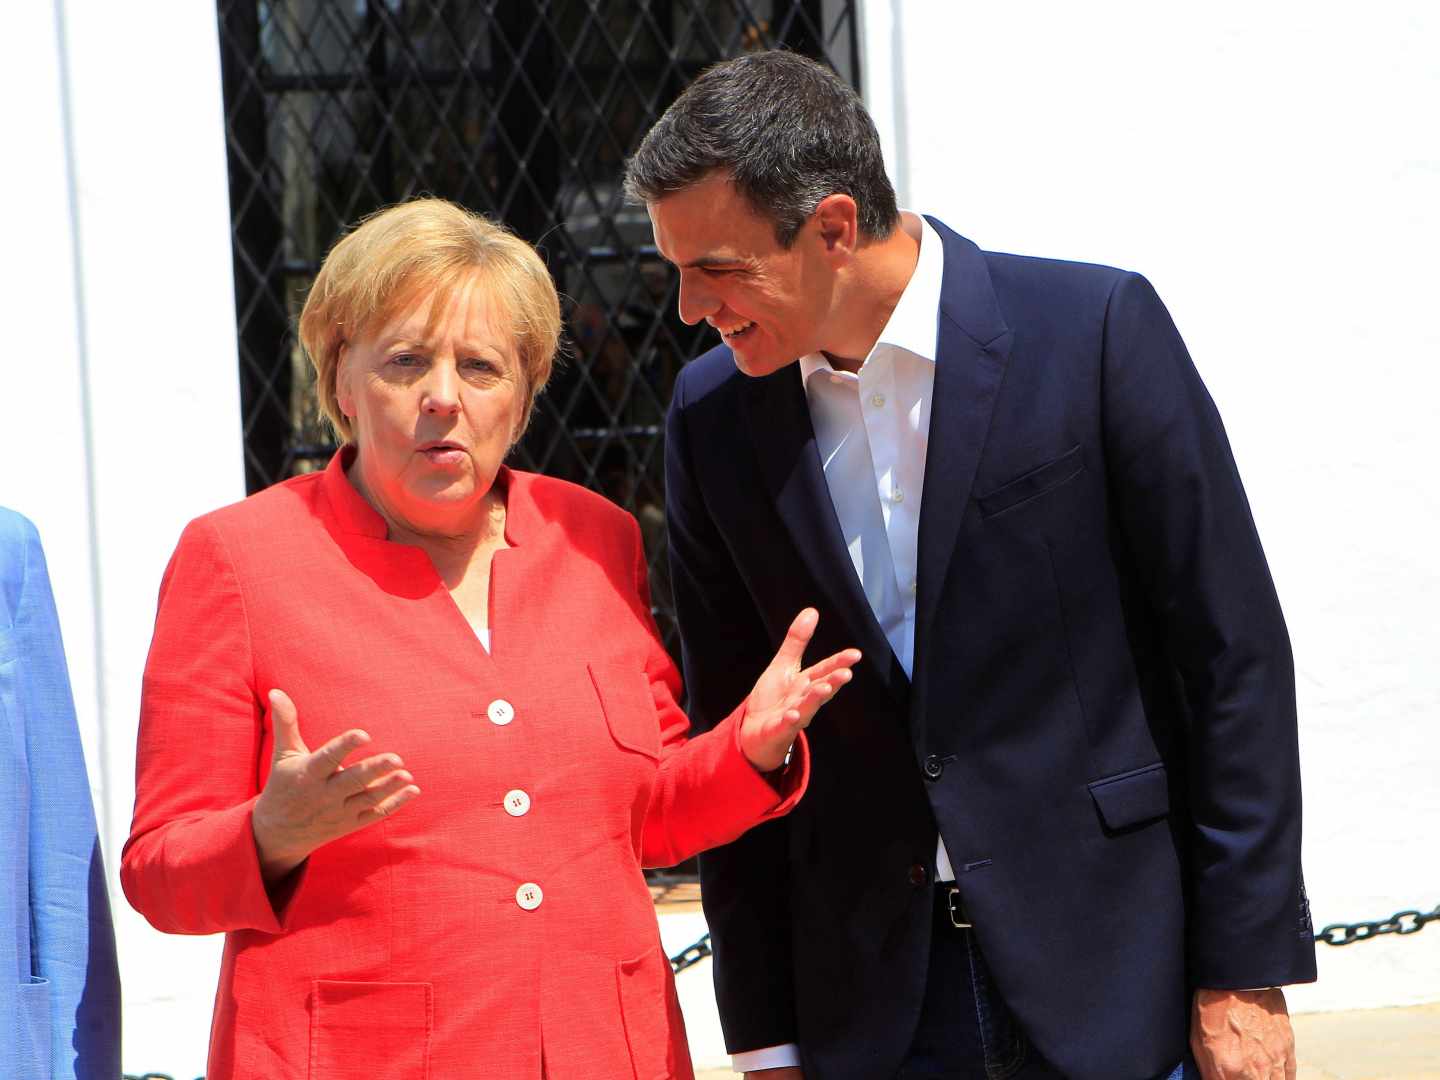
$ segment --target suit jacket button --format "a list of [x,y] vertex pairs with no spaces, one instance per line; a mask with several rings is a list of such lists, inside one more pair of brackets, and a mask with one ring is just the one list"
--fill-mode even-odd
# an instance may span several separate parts
[[926,757],[923,764],[923,771],[926,778],[932,781],[938,779],[942,775],[944,768],[943,763],[937,755],[931,754]]
[[908,875],[908,880],[911,885],[916,887],[920,887],[925,885],[928,879],[928,875],[926,867],[922,864],[916,863],[909,868]]

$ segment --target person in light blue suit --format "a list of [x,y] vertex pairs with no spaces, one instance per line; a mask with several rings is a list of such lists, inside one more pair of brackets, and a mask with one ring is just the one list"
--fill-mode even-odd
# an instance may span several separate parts
[[55,606],[39,535],[26,518],[0,507],[0,1075],[31,1080],[113,1080],[120,1076],[120,994],[114,937],[96,825]]

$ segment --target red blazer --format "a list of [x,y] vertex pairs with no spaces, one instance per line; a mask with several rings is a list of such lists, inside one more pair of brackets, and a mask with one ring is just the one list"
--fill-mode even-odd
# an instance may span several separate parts
[[[680,681],[650,618],[645,560],[635,520],[597,495],[565,482],[508,470],[507,548],[494,555],[490,598],[495,651],[487,654],[420,549],[386,541],[384,523],[347,482],[339,454],[324,473],[296,478],[188,525],[162,581],[157,624],[144,678],[135,814],[120,873],[128,900],[162,932],[227,934],[210,1046],[208,1080],[539,1078],[599,1080],[692,1077],[682,1020],[641,865],[670,865],[792,808],[809,778],[805,745],[777,791],[746,762],[737,745],[739,710],[712,732],[687,741],[688,721],[675,703]],[[249,816],[272,759],[272,730],[263,695],[274,686],[289,692],[311,748],[354,725],[374,736],[362,753],[398,752],[423,793],[394,817],[316,850],[279,896],[268,893],[260,875]]]

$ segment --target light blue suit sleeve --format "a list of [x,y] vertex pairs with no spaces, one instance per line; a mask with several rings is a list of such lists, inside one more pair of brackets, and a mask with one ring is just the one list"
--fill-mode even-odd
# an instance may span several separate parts
[[14,1063],[16,1076],[70,1080],[115,1080],[119,1075],[119,985],[114,938],[96,825],[53,596],[38,535],[28,520],[0,507],[0,755],[0,935],[0,1059]]

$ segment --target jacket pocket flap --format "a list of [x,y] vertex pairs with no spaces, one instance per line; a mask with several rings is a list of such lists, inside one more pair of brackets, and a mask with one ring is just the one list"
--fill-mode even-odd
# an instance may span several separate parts
[[1077,444],[1056,459],[1033,469],[987,494],[977,496],[976,501],[983,516],[992,516],[1037,496],[1074,478],[1084,469],[1081,446]]
[[660,756],[659,720],[650,686],[644,672],[618,664],[604,664],[588,663],[587,667],[612,737],[620,746],[658,760]]
[[1159,762],[1148,766],[1091,782],[1088,787],[1104,825],[1108,830],[1117,831],[1166,815],[1170,808],[1167,776],[1164,763]]

